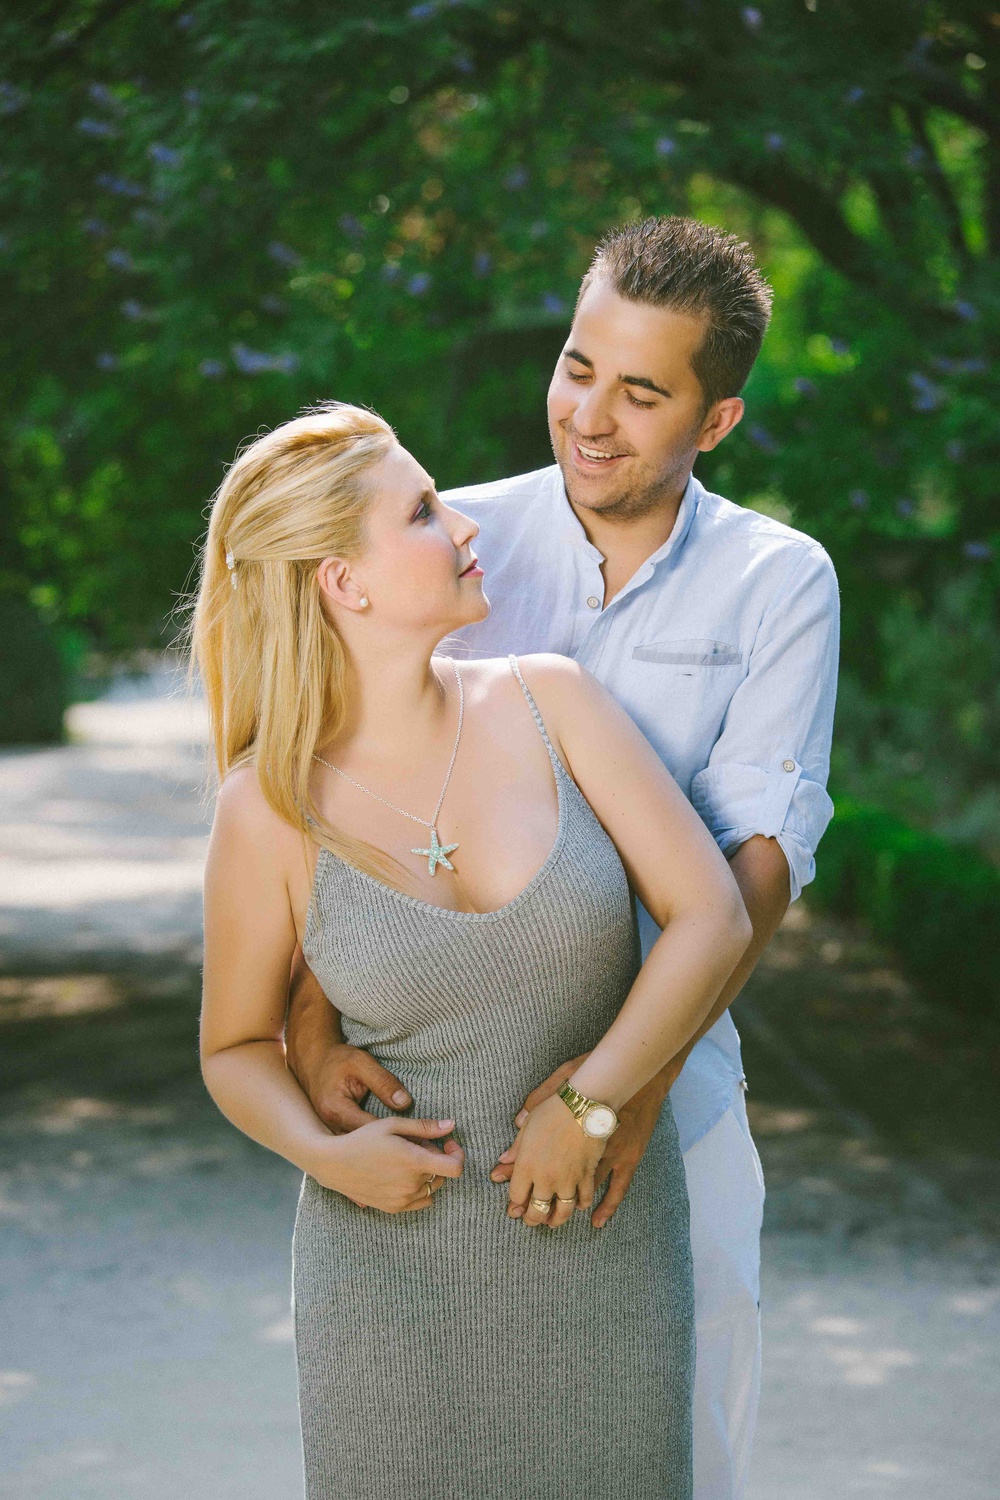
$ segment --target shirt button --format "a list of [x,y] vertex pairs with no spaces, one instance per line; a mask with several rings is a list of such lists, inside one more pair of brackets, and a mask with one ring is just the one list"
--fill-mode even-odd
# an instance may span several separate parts
[[587,600],[587,604],[592,609],[596,609],[600,607],[600,600],[595,596],[590,596]]
[[795,762],[791,759],[785,759],[782,764],[784,772],[790,772],[795,770]]

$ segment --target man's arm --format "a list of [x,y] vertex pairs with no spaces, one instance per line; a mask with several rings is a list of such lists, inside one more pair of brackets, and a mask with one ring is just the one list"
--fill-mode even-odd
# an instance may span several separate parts
[[375,1117],[361,1108],[361,1100],[370,1092],[392,1110],[405,1110],[413,1101],[401,1082],[362,1049],[351,1046],[344,1041],[338,1011],[328,999],[304,959],[300,948],[296,948],[291,971],[285,1034],[286,1062],[321,1120],[334,1132],[345,1133],[371,1121]]

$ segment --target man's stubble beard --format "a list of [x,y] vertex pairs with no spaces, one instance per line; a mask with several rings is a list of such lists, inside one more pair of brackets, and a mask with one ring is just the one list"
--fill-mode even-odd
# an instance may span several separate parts
[[574,494],[573,487],[576,476],[560,463],[567,495],[571,503],[610,522],[624,524],[647,517],[677,500],[683,492],[697,452],[696,440],[701,425],[697,429],[693,429],[688,441],[677,451],[668,470],[640,487],[632,487],[602,502],[590,503]]

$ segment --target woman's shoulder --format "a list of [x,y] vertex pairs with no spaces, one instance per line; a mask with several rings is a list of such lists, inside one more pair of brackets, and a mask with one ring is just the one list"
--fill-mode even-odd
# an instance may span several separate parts
[[229,770],[223,779],[218,790],[213,828],[216,833],[247,847],[264,848],[274,853],[291,846],[302,837],[300,832],[285,821],[268,800],[261,785],[256,766],[251,762],[246,762]]
[[518,674],[533,699],[550,735],[560,741],[574,731],[578,732],[596,715],[606,715],[609,695],[593,675],[577,661],[558,653],[544,652],[476,660],[463,664],[466,686],[496,707],[517,713],[517,704],[524,701]]

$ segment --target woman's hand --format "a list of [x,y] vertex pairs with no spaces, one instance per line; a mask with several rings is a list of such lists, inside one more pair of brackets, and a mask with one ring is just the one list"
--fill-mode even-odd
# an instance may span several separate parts
[[321,1185],[341,1193],[360,1206],[376,1208],[389,1214],[425,1209],[433,1204],[433,1194],[447,1179],[461,1176],[466,1155],[456,1141],[446,1141],[443,1151],[434,1146],[424,1146],[417,1142],[439,1140],[454,1130],[454,1120],[390,1119],[375,1120],[339,1137],[331,1136],[319,1146],[307,1169]]
[[[596,1169],[606,1145],[605,1140],[589,1138],[561,1098],[554,1096],[537,1105],[530,1113],[515,1143],[516,1156],[509,1191],[508,1215],[522,1218],[528,1226],[542,1224],[555,1228],[567,1222],[576,1208],[587,1209],[593,1202]],[[531,1203],[536,1199],[552,1205],[544,1214]]]

